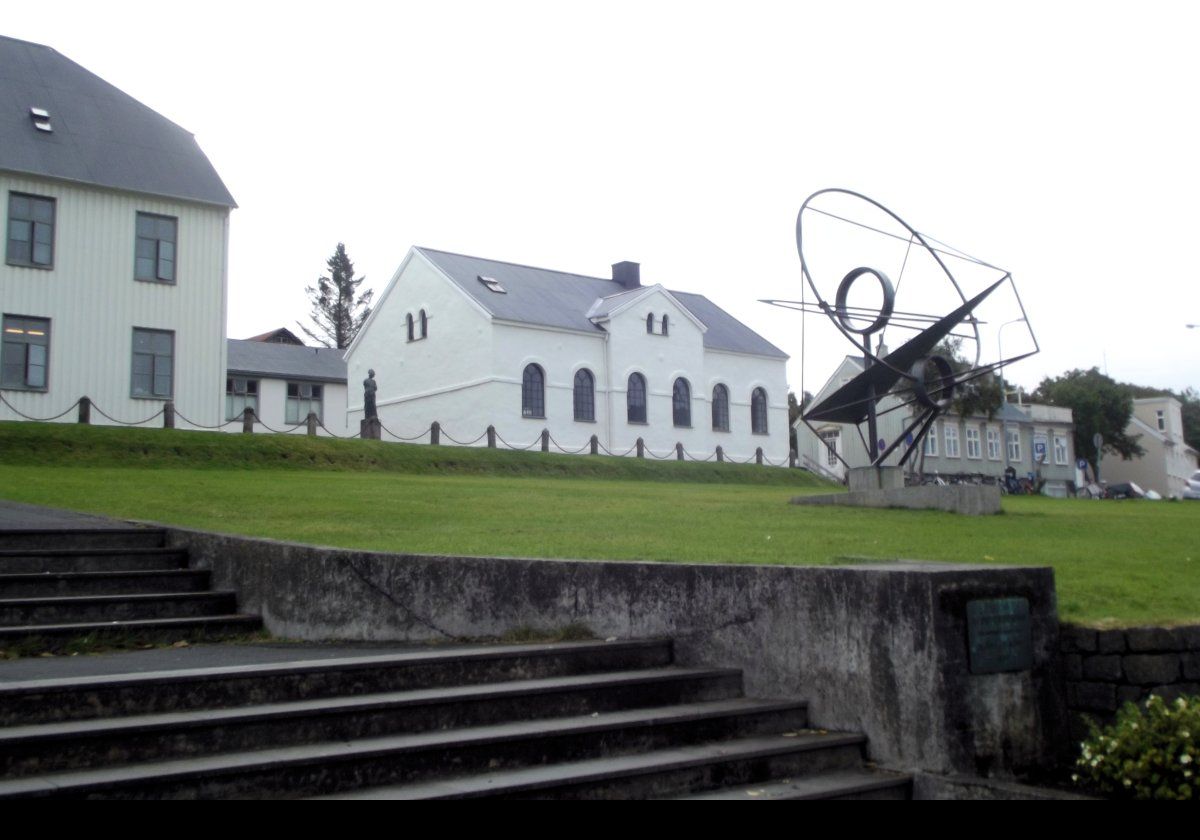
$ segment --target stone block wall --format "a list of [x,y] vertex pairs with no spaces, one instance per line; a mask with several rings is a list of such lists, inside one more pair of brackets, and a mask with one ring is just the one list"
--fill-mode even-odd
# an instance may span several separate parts
[[1071,737],[1079,741],[1088,733],[1081,717],[1087,715],[1102,723],[1110,722],[1118,709],[1127,702],[1138,702],[1155,693],[1169,701],[1181,695],[1200,695],[1200,625],[1170,628],[1152,627],[1100,630],[1063,625],[1060,639],[1067,703],[1072,719]]

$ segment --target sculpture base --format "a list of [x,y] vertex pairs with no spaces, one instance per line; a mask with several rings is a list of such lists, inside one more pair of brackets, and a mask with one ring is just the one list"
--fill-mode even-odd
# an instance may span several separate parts
[[923,510],[938,510],[967,515],[989,515],[1001,512],[999,487],[994,485],[930,485],[887,489],[853,490],[847,493],[794,497],[790,503],[800,505],[829,505],[872,508],[893,508]]
[[381,423],[377,417],[373,417],[364,419],[360,421],[360,436],[362,439],[381,440]]

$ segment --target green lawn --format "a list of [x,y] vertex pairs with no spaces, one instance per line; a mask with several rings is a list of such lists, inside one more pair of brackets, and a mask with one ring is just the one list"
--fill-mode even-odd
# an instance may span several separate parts
[[[245,462],[256,443],[236,436],[141,432],[169,445],[156,456],[104,455],[103,431],[119,442],[129,430],[89,430],[77,451],[88,466],[71,466],[59,443],[43,443],[41,452],[13,447],[7,424],[0,424],[0,496],[16,500],[222,531],[323,544],[406,552],[650,560],[668,562],[824,564],[846,556],[1054,566],[1062,615],[1066,620],[1114,624],[1200,621],[1200,503],[1064,501],[1040,498],[1006,498],[1003,516],[972,518],[936,512],[862,510],[788,505],[789,497],[802,492],[826,492],[830,489],[794,471],[724,465],[725,473],[668,473],[679,468],[711,465],[632,464],[655,475],[626,477],[619,459],[492,453],[380,444],[385,450],[407,450],[408,466],[344,467],[322,446],[362,447],[363,442],[284,441],[260,436],[261,446],[283,447],[285,467],[266,457],[251,468],[233,467],[223,453]],[[198,446],[204,437],[208,466],[197,466],[188,446]],[[460,467],[429,468],[430,458],[449,458]],[[288,446],[321,456],[308,463]],[[170,438],[183,436],[180,453],[172,454]],[[765,480],[785,483],[764,485],[743,482]]]

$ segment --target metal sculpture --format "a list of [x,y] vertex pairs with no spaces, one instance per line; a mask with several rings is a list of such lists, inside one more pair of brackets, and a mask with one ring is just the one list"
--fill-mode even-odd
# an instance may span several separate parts
[[[808,313],[822,313],[862,353],[863,371],[802,412],[802,420],[817,435],[816,423],[855,424],[873,467],[879,467],[903,445],[902,468],[929,433],[937,417],[948,410],[961,387],[1038,351],[1036,338],[1029,328],[1033,350],[981,365],[980,306],[1003,287],[1008,286],[1021,316],[1006,323],[1028,322],[1010,273],[920,233],[887,208],[863,195],[842,188],[817,191],[805,201],[797,217],[796,237],[805,287],[816,296],[816,301],[764,301]],[[879,268],[859,266],[833,276],[817,276],[806,252],[805,225],[815,215],[893,239],[908,240],[896,284]],[[939,271],[953,291],[950,312],[942,314],[897,308],[897,290],[916,248],[922,250],[935,276]],[[1000,276],[969,297],[942,257],[964,260]],[[890,230],[855,220],[851,214],[821,209],[818,204],[832,197],[852,207],[859,205],[895,229]],[[913,416],[896,438],[889,441],[879,436],[878,419],[882,414],[913,408]],[[947,339],[974,341],[974,360],[957,364],[935,349]],[[849,302],[856,283],[873,281],[879,287],[879,306],[854,306]],[[887,351],[881,333],[890,327],[918,333],[893,351]],[[880,410],[882,399],[894,396],[888,408]],[[841,453],[833,452],[846,467],[851,467]]]

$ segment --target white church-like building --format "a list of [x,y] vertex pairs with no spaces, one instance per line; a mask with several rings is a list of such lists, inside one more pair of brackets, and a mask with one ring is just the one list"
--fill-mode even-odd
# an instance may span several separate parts
[[376,371],[378,416],[387,434],[411,438],[438,422],[448,441],[483,443],[482,434],[492,425],[502,445],[519,448],[534,443],[546,429],[558,452],[584,449],[594,434],[602,450],[619,455],[634,451],[639,437],[650,454],[674,457],[678,443],[689,458],[714,458],[718,446],[730,460],[750,460],[760,447],[767,461],[786,465],[789,453],[786,354],[703,296],[642,285],[639,265],[628,261],[615,264],[611,278],[593,277],[413,247],[384,291],[366,324],[347,351],[348,426],[355,429],[363,417],[362,384],[370,369]]

